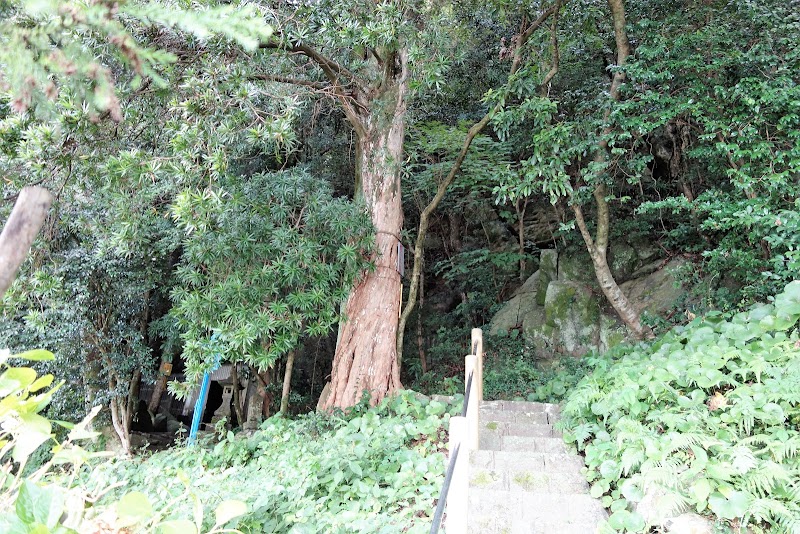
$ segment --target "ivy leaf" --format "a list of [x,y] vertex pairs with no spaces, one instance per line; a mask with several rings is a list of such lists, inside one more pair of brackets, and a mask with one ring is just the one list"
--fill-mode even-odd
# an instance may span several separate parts
[[744,516],[748,508],[751,498],[748,494],[742,491],[730,491],[727,498],[721,492],[715,492],[710,495],[709,500],[709,508],[719,517],[723,519],[733,520]]

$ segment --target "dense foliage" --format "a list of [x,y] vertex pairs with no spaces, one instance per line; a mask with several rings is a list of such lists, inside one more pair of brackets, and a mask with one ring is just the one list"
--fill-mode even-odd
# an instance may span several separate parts
[[[796,327],[800,314],[800,282],[793,282],[770,303],[727,317],[713,313],[684,327],[677,327],[652,344],[628,347],[595,362],[595,370],[578,384],[565,403],[563,413],[564,436],[583,450],[590,470],[592,496],[599,497],[613,510],[608,524],[618,531],[640,532],[647,521],[672,516],[685,509],[714,516],[720,520],[774,532],[800,532],[800,519],[798,470],[800,462],[800,336]],[[657,510],[648,518],[635,505],[646,497]]]
[[412,392],[404,392],[375,408],[361,406],[347,415],[310,415],[293,420],[273,417],[251,436],[237,436],[227,432],[217,444],[157,453],[140,459],[118,459],[101,465],[86,474],[83,483],[90,487],[110,487],[123,484],[105,498],[105,503],[129,492],[144,492],[158,515],[169,519],[194,521],[196,506],[206,511],[203,522],[206,529],[215,522],[210,512],[226,498],[233,496],[247,504],[247,512],[227,525],[244,533],[303,532],[426,532],[444,475],[445,461],[442,451],[445,445],[444,427],[449,417],[447,405],[419,397]]
[[[154,385],[150,405],[157,409],[170,371],[185,377],[172,393],[187,393],[218,356],[242,366],[242,395],[263,417],[281,393],[314,407],[326,381],[344,406],[355,404],[367,383],[375,400],[403,385],[429,394],[462,391],[469,329],[486,324],[536,268],[540,248],[584,252],[586,277],[579,281],[611,323],[614,311],[637,335],[687,322],[650,344],[622,348],[608,356],[536,354],[521,323],[506,336],[487,337],[486,397],[566,402],[567,436],[586,452],[594,493],[612,509],[611,528],[636,532],[651,519],[636,502],[655,499],[716,517],[721,524],[791,532],[799,530],[797,330],[800,241],[800,7],[797,0],[739,0],[490,2],[170,0],[91,1],[0,0],[0,220],[4,220],[23,186],[38,183],[57,198],[32,254],[0,304],[0,346],[20,353],[40,348],[33,366],[64,381],[60,388],[1,357],[0,395],[22,434],[1,435],[5,473],[33,473],[31,483],[9,478],[3,498],[9,520],[56,529],[64,499],[81,489],[67,478],[45,487],[51,426],[44,416],[78,421],[104,407],[93,424],[111,422],[125,445],[141,390]],[[422,530],[440,477],[444,406],[402,394],[372,410],[360,405],[352,414],[271,420],[249,439],[223,432],[218,446],[109,462],[81,475],[84,504],[124,479],[97,507],[86,505],[86,519],[164,529],[316,532],[346,528],[363,531]],[[621,279],[609,266],[617,245],[647,244],[657,265],[681,256],[684,295],[659,317],[645,316],[610,293]],[[395,346],[395,318],[411,306],[417,304]],[[27,510],[26,501],[55,503],[53,509]],[[74,465],[89,458],[70,445]]]

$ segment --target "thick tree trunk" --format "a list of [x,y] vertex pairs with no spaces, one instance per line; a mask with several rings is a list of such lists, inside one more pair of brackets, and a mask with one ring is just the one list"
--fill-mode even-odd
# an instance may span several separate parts
[[345,408],[355,405],[366,389],[373,405],[400,388],[399,369],[395,344],[398,326],[402,282],[397,267],[399,237],[403,222],[400,176],[405,128],[406,101],[408,77],[405,52],[401,52],[388,59],[383,85],[377,94],[370,99],[368,108],[357,129],[359,136],[357,148],[358,163],[356,192],[363,198],[369,210],[376,233],[375,241],[374,270],[363,273],[347,300],[344,323],[341,328],[332,369],[330,394],[325,404],[326,409],[336,407]]
[[52,195],[45,189],[41,187],[24,187],[20,193],[10,216],[0,234],[0,297],[2,297],[14,279],[46,217],[53,199]]
[[295,350],[288,352],[286,366],[284,372],[280,410],[281,415],[286,415],[288,411],[291,385],[291,379],[295,354]]

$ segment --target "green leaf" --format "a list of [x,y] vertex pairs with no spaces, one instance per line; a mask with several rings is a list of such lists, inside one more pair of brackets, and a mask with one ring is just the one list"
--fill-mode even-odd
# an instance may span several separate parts
[[[693,483],[690,488],[690,493],[697,505],[701,505],[705,503],[711,491],[712,487],[710,481],[705,478],[700,478]],[[701,508],[704,509],[705,505]]]
[[710,495],[709,500],[709,508],[719,517],[723,519],[733,520],[744,516],[748,508],[751,499],[749,495],[742,491],[730,491],[727,498],[720,492],[715,492]]
[[47,419],[37,414],[31,413],[20,414],[21,423],[14,431],[16,441],[12,455],[13,459],[17,462],[21,462],[27,459],[38,447],[51,438],[51,424]]
[[15,505],[16,512],[20,519],[29,524],[39,523],[49,529],[55,528],[64,510],[64,497],[63,490],[53,485],[41,487],[32,481],[24,480],[20,488]]
[[221,503],[215,510],[215,525],[220,526],[224,525],[232,519],[246,514],[248,510],[247,504],[238,500],[228,500]]
[[350,470],[359,477],[363,477],[363,472],[361,466],[356,462],[350,462],[349,465]]
[[14,358],[17,358],[30,361],[50,361],[56,359],[53,353],[49,351],[40,349],[36,349],[13,355]]
[[143,522],[152,517],[154,511],[150,502],[147,496],[140,492],[131,492],[122,497],[116,504],[117,513],[120,519],[120,526],[127,527]]
[[36,379],[36,371],[30,368],[24,367],[7,369],[0,377],[0,398],[9,396],[14,393],[18,393],[33,383]]
[[33,382],[29,387],[29,392],[36,392],[51,385],[53,383],[54,379],[53,375],[48,374],[40,377]]
[[198,531],[194,523],[188,520],[172,520],[170,521],[163,522],[157,525],[157,532],[160,534],[197,534]]

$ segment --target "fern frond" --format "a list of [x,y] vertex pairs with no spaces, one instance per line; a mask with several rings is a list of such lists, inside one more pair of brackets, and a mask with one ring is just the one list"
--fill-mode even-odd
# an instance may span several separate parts
[[783,502],[775,499],[767,498],[757,498],[752,500],[745,515],[743,523],[747,524],[751,520],[758,522],[767,522],[773,524],[779,524],[783,526],[794,521],[800,520],[800,516],[796,510],[792,510]]
[[674,457],[670,457],[665,460],[656,462],[652,461],[645,462],[642,466],[641,471],[643,479],[643,483],[645,487],[658,486],[669,488],[674,488],[679,482],[679,477],[685,466],[684,462]]
[[774,488],[779,485],[791,485],[792,482],[790,474],[783,465],[769,461],[758,462],[757,468],[750,470],[741,480],[742,486],[749,492],[764,497],[771,493]]

